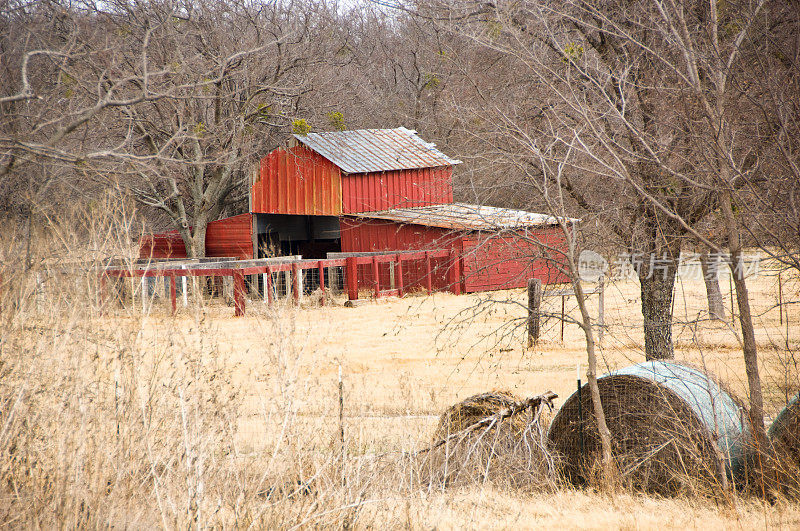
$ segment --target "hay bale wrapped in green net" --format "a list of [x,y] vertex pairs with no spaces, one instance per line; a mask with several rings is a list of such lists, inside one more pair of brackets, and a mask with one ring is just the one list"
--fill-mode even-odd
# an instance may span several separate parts
[[[598,385],[607,425],[612,435],[612,452],[623,484],[631,489],[668,495],[699,491],[715,491],[734,476],[742,466],[749,429],[742,422],[738,403],[710,377],[698,369],[666,361],[653,361],[639,364],[599,377]],[[560,458],[564,478],[576,486],[591,484],[595,474],[599,472],[600,443],[589,386],[582,387],[580,403],[576,391],[564,404],[552,421],[548,434],[548,446]]]
[[555,394],[549,392],[526,400],[506,391],[495,391],[472,396],[450,407],[441,415],[430,447],[418,452],[416,464],[417,477],[423,486],[453,486],[490,483],[496,487],[531,491],[555,486],[555,463],[547,451],[545,441],[546,427],[540,423],[543,410],[548,408]]
[[[774,451],[777,484],[777,488],[786,496],[796,499],[800,498],[800,396],[795,396],[789,402],[784,409],[779,412],[772,423],[768,431],[768,436]],[[760,486],[757,481],[753,481],[757,494]]]
[[776,417],[772,423],[768,431],[768,435],[775,448],[782,456],[787,458],[797,466],[800,467],[800,399],[796,395]]

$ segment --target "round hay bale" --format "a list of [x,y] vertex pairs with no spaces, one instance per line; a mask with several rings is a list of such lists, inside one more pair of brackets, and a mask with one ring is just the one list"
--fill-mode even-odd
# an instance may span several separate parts
[[449,486],[482,485],[488,482],[497,487],[528,491],[554,488],[555,483],[555,465],[546,448],[545,433],[538,422],[534,422],[532,408],[469,430],[475,424],[498,413],[507,414],[511,407],[523,401],[514,394],[502,390],[475,395],[450,407],[441,415],[433,440],[435,446],[429,451],[422,453],[416,461],[416,476],[423,486]]
[[[486,418],[508,409],[523,399],[507,391],[493,391],[474,395],[448,408],[440,417],[434,436],[434,440],[438,440],[463,430]],[[522,433],[530,420],[530,412],[525,412],[503,420],[503,424],[513,432]]]
[[[696,492],[698,488],[715,490],[719,483],[721,458],[729,479],[743,464],[745,442],[749,439],[749,429],[741,421],[738,404],[715,381],[699,370],[663,360],[638,364],[600,377],[598,384],[607,424],[612,436],[612,450],[623,484],[633,489],[668,495],[684,492]],[[581,390],[580,412],[577,391],[566,401],[551,423],[548,435],[549,446],[562,460],[564,477],[575,486],[587,485],[599,468],[600,444],[588,383]]]
[[768,435],[773,444],[780,445],[792,453],[800,464],[800,401],[796,395],[779,414],[775,418],[768,431]]
[[795,396],[782,411],[781,410],[772,423],[768,431],[768,436],[778,452],[784,457],[789,459],[798,466],[800,466],[800,397]]

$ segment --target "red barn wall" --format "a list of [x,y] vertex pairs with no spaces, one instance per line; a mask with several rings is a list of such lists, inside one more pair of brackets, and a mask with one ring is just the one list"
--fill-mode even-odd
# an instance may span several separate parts
[[[206,238],[206,257],[234,257],[242,259],[253,259],[253,245],[251,237],[252,225],[252,214],[243,214],[208,223]],[[184,242],[176,230],[143,237],[140,242],[139,258],[187,258]]]
[[181,237],[176,230],[163,233],[159,233],[143,236],[139,241],[139,259],[145,259],[168,258],[187,258],[185,246]]
[[[512,234],[500,236],[490,233],[452,231],[447,229],[417,225],[406,225],[380,220],[363,220],[352,217],[343,217],[341,223],[341,240],[342,252],[374,252],[378,251],[454,249],[461,255],[462,289],[468,292],[476,292],[525,287],[529,278],[540,278],[544,284],[568,282],[568,278],[554,267],[553,261],[564,263],[564,256],[557,252],[552,252],[546,256],[539,245]],[[565,238],[559,227],[543,227],[529,230],[528,235],[549,246],[566,250]],[[425,265],[421,262],[414,262],[404,266],[404,286],[423,287],[425,279]],[[446,289],[448,285],[446,273],[450,264],[444,259],[433,264],[438,267],[433,276],[434,289]],[[370,266],[360,266],[359,280],[369,282],[372,278]],[[388,287],[388,270],[385,265],[380,271],[381,287]]]
[[[385,251],[453,249],[460,253],[462,235],[446,229],[417,225],[404,225],[382,220],[367,220],[350,217],[342,217],[340,223],[342,252],[380,252]],[[423,260],[403,263],[403,284],[405,289],[422,289],[426,284],[426,265]],[[445,258],[432,259],[432,288],[442,290],[448,288],[447,275],[449,260]],[[371,265],[359,266],[359,282],[368,282],[372,280]],[[389,277],[388,266],[382,264],[379,271],[382,288],[389,289]]]
[[405,208],[438,204],[448,204],[453,202],[452,177],[452,167],[417,169],[342,175],[342,213],[353,213],[384,210],[394,208]]
[[[556,263],[565,264],[565,256],[555,251],[546,252],[535,243],[514,235],[495,235],[483,233],[474,233],[464,237],[462,271],[464,278],[465,291],[474,292],[525,287],[529,278],[540,278],[543,284],[562,283],[570,280],[555,267]],[[528,235],[553,248],[566,250],[566,241],[560,227],[542,227],[528,230]]]
[[288,149],[278,148],[261,159],[258,179],[251,188],[251,212],[258,213],[313,215],[339,215],[342,211],[342,185],[340,169],[322,156],[302,145],[298,145]]

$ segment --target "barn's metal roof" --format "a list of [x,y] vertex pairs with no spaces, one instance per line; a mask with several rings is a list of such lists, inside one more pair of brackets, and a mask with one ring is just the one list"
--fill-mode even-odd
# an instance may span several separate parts
[[[381,211],[350,214],[355,217],[370,219],[380,219],[409,224],[413,224],[459,230],[491,230],[514,229],[528,227],[557,224],[557,219],[549,215],[510,209],[462,203],[452,203],[409,208],[400,208]],[[575,222],[580,220],[567,218],[568,223]]]
[[304,135],[293,135],[297,140],[329,160],[346,173],[361,173],[436,167],[458,164],[462,161],[450,158],[435,148],[435,144],[425,142],[413,131],[402,127],[394,129],[380,129],[311,133]]

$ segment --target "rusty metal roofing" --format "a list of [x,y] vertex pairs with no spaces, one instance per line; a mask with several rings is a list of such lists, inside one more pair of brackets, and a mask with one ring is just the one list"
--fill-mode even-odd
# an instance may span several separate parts
[[311,133],[304,135],[293,135],[296,139],[332,162],[346,173],[361,173],[439,167],[458,164],[462,161],[450,158],[435,148],[435,144],[426,142],[418,136],[415,131],[401,127],[394,129],[380,129]]
[[[402,223],[461,230],[495,230],[512,229],[557,224],[557,218],[549,215],[496,207],[458,203],[409,208],[402,208],[373,212],[365,212],[350,215],[361,218],[389,220]],[[564,218],[568,223],[580,221],[573,218]]]

